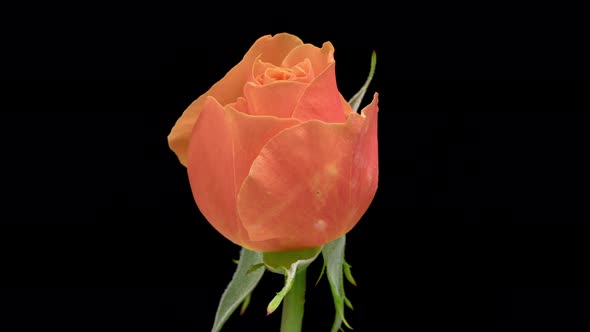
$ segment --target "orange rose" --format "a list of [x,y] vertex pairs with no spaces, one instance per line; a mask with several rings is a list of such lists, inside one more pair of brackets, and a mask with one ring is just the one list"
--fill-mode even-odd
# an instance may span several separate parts
[[378,179],[377,123],[378,102],[376,93],[371,103],[363,109],[360,115],[354,112],[338,91],[335,74],[334,48],[329,41],[320,48],[303,42],[295,36],[283,33],[258,39],[240,62],[206,92],[193,102],[177,121],[168,138],[170,147],[177,155],[181,163],[187,167],[190,185],[197,205],[210,224],[232,242],[253,251],[283,251],[317,247],[342,236],[352,229],[368,208],[376,192]]

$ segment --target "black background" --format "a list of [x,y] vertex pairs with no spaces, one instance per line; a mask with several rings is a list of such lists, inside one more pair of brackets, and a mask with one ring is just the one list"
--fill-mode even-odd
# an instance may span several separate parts
[[[249,12],[240,8],[164,8],[159,5],[75,7],[52,4],[48,7],[17,8],[5,11],[2,59],[2,213],[0,233],[0,331],[209,331],[218,301],[235,268],[239,248],[223,238],[204,220],[193,202],[185,171],[167,146],[166,137],[180,112],[238,62],[254,40],[263,35],[288,31],[317,46],[330,39],[336,48],[337,78],[342,94],[349,99],[366,79],[371,50],[378,51],[377,73],[368,93],[379,92],[380,184],[370,209],[348,237],[347,257],[359,286],[346,288],[355,309],[346,315],[356,331],[589,331],[588,247],[587,82],[588,68],[581,35],[585,28],[575,9],[502,7],[473,8],[464,6],[367,8],[367,12],[346,8],[348,15],[301,7]],[[268,273],[263,279],[245,316],[233,315],[225,331],[277,330],[281,313],[265,316],[265,305],[281,287],[282,277]],[[326,279],[313,287],[320,265],[310,267],[304,330],[327,331],[334,317]]]

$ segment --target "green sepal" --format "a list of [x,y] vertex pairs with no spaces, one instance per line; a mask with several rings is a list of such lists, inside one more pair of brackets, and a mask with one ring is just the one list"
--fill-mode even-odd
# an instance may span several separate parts
[[327,261],[323,260],[323,264],[322,269],[319,276],[318,277],[316,281],[315,286],[317,286],[320,281],[322,277],[325,273],[326,269],[326,262]]
[[323,247],[317,247],[313,248],[295,251],[275,252],[264,252],[262,255],[263,263],[270,271],[281,274],[285,274],[285,271],[290,269],[294,263],[299,262],[299,264],[306,263],[306,266],[310,264],[317,257],[321,251]]
[[352,307],[352,305],[348,299],[346,299],[344,291],[344,274],[343,270],[345,264],[344,260],[345,236],[324,245],[322,252],[324,260],[327,266],[326,273],[332,293],[336,313],[334,322],[331,331],[334,332],[341,330],[342,322],[347,328],[352,329],[350,325],[346,320],[344,316],[344,306]]
[[314,248],[296,251],[282,252],[267,252],[263,253],[263,262],[270,271],[285,275],[285,284],[281,291],[277,293],[267,306],[267,315],[268,315],[275,311],[279,306],[284,298],[291,288],[295,279],[298,269],[304,269],[316,259],[322,250],[322,246]]
[[240,316],[242,316],[244,314],[248,307],[250,303],[251,299],[252,292],[250,292],[245,298],[241,305],[240,310]]
[[247,274],[259,269],[265,267],[265,265],[262,261],[261,263],[255,264],[250,267],[247,271],[246,274],[247,272]]
[[368,77],[366,81],[359,91],[349,100],[349,104],[350,104],[354,112],[358,112],[359,107],[366,92],[371,82],[375,72],[376,64],[376,52],[374,51],[372,52],[370,69]]
[[346,278],[352,285],[357,286],[356,282],[351,273],[351,265],[344,261],[343,267],[344,269],[344,274]]
[[262,253],[252,251],[242,248],[240,252],[240,256],[237,268],[230,282],[222,295],[215,317],[214,323],[211,331],[216,332],[220,331],[224,324],[239,305],[242,304],[243,311],[247,306],[252,292],[262,277],[265,269],[255,269],[251,271],[251,267],[262,263]]
[[343,299],[345,304],[349,309],[354,310],[354,309],[351,302],[350,301],[347,297],[344,297]]

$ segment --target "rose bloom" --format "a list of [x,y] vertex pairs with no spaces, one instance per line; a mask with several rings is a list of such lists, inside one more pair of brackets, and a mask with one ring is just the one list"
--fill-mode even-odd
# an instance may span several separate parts
[[371,103],[358,114],[352,111],[351,107],[338,91],[335,74],[334,47],[329,41],[320,48],[303,42],[294,35],[283,33],[259,38],[236,66],[189,106],[175,124],[168,138],[170,147],[186,167],[193,196],[201,212],[214,228],[234,243],[251,250],[264,252],[297,250],[320,246],[344,235],[354,227],[368,208],[376,192],[378,180],[377,116],[378,108],[377,93]]

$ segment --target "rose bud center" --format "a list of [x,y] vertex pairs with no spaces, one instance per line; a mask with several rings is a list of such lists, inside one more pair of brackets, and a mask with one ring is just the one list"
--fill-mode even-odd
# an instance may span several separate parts
[[295,81],[303,83],[310,83],[314,77],[313,69],[310,60],[306,58],[306,59],[300,62],[294,66],[289,68],[272,65],[268,63],[266,69],[256,77],[256,80],[259,84],[264,85],[279,81]]

